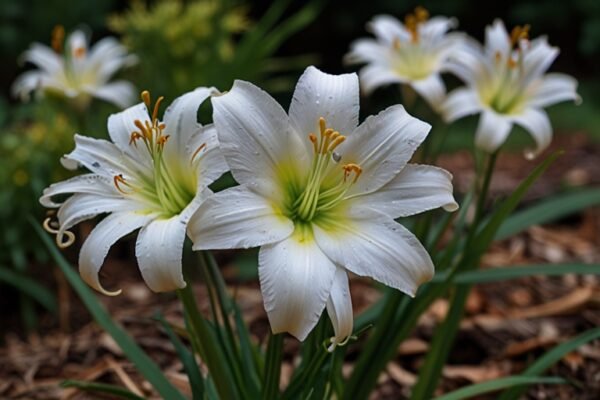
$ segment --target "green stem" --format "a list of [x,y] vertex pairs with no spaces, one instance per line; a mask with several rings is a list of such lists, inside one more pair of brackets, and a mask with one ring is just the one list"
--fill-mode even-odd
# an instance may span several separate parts
[[266,357],[265,372],[263,378],[263,399],[268,400],[279,398],[279,387],[281,368],[281,364],[283,353],[283,334],[271,334],[267,348]]
[[192,338],[192,342],[195,343],[200,355],[205,362],[210,372],[218,392],[221,398],[228,399],[238,398],[234,385],[232,385],[233,380],[222,353],[218,352],[216,347],[217,339],[206,320],[202,317],[197,307],[190,284],[185,287],[177,291],[178,296],[183,304],[186,317],[189,321],[189,332]]

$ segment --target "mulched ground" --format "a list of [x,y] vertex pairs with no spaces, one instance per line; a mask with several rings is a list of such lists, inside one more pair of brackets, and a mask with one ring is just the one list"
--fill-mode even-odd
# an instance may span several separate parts
[[[566,276],[560,277],[532,277],[499,283],[479,285],[472,292],[454,349],[444,370],[440,393],[468,384],[518,373],[547,350],[585,330],[600,325],[600,284],[598,276]],[[0,329],[4,339],[0,351],[0,398],[27,399],[82,399],[91,397],[77,390],[58,387],[62,380],[71,379],[115,383],[143,396],[156,396],[149,384],[140,377],[111,338],[94,324],[59,274],[54,274],[47,266],[39,272],[57,288],[61,307],[58,319],[42,316],[40,332],[26,336],[17,327],[18,309],[2,299],[4,309]],[[111,313],[162,368],[171,381],[185,392],[190,394],[186,376],[171,344],[151,317],[158,309],[173,323],[183,325],[181,309],[174,295],[153,295],[141,281],[137,271],[128,260],[133,252],[130,244],[121,244],[112,252],[105,274],[107,283],[125,287],[123,295],[113,298],[98,296]],[[591,209],[546,226],[535,226],[516,236],[495,244],[484,258],[482,268],[521,264],[579,262],[600,263],[600,209]],[[422,317],[412,337],[398,348],[398,354],[381,376],[373,399],[394,399],[406,397],[429,347],[428,341],[447,311],[449,303],[441,298]],[[560,135],[553,145],[554,149],[563,148],[568,150],[528,194],[525,203],[556,193],[561,187],[597,185],[600,181],[597,167],[600,163],[599,147],[590,144],[584,135]],[[600,343],[593,342],[564,357],[548,374],[568,378],[574,386],[532,386],[526,397],[530,399],[600,399]],[[269,329],[256,282],[239,284],[232,277],[229,281],[236,294],[257,343],[263,341]],[[508,194],[536,163],[524,160],[520,154],[502,154],[491,189],[492,197]],[[471,156],[465,152],[442,157],[439,164],[453,172],[458,190],[464,193],[473,178]],[[368,280],[357,278],[351,282],[355,312],[359,312],[379,297]],[[289,379],[297,347],[294,340],[286,339],[286,359],[291,361],[283,367],[282,385]],[[228,262],[223,273],[228,277],[234,275],[235,266]],[[199,302],[207,298],[200,284],[195,289]],[[355,345],[349,349],[348,361],[361,349]],[[349,361],[344,370],[350,372],[353,366]]]

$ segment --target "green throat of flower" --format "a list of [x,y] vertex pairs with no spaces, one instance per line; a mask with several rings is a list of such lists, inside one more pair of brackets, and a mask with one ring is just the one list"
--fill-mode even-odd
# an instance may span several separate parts
[[493,110],[501,114],[509,114],[518,113],[521,109],[523,101],[523,92],[525,88],[522,82],[523,74],[523,54],[522,50],[519,46],[520,40],[528,40],[529,25],[513,27],[510,37],[510,41],[513,52],[508,54],[505,60],[500,52],[496,52],[495,57],[496,68],[502,73],[494,89],[487,97],[487,102]]
[[[152,177],[141,178],[141,184],[133,185],[121,174],[113,176],[114,186],[124,195],[137,195],[147,200],[167,216],[172,216],[181,212],[193,199],[195,188],[189,188],[180,181],[164,160],[164,149],[170,136],[165,133],[166,125],[158,120],[157,115],[163,97],[159,97],[156,101],[153,110],[151,121],[145,121],[135,120],[134,123],[138,130],[131,132],[129,146],[144,145],[152,159],[153,171]],[[150,108],[150,95],[148,91],[144,91],[141,96],[145,104]],[[192,162],[194,158],[206,145],[202,144],[193,155]]]
[[[352,163],[343,164],[336,174],[336,164],[340,162],[340,157],[334,150],[347,138],[338,132],[328,127],[324,118],[319,118],[320,137],[311,132],[308,137],[313,146],[313,159],[304,188],[291,204],[290,211],[291,217],[296,221],[302,223],[310,222],[318,216],[335,208],[344,198],[349,189],[360,177],[362,170],[359,165]],[[333,180],[329,179],[330,174],[334,176]],[[325,181],[334,183],[326,185]]]

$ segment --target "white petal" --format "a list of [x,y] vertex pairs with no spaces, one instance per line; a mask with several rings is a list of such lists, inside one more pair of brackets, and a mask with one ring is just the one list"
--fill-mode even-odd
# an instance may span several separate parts
[[378,88],[386,85],[406,82],[406,79],[402,78],[389,67],[385,65],[380,65],[373,64],[363,67],[359,72],[361,88],[366,96],[368,95]]
[[507,31],[502,21],[497,19],[496,19],[492,25],[486,27],[485,38],[485,47],[488,55],[494,57],[497,52],[505,58],[511,51],[511,42]]
[[108,37],[97,42],[90,50],[87,60],[87,67],[93,70],[98,77],[99,81],[105,82],[117,71],[123,67],[135,64],[138,58],[127,53],[127,49],[123,46],[113,37]]
[[89,93],[96,97],[111,103],[120,108],[124,108],[131,105],[135,101],[136,91],[135,87],[130,82],[122,81],[116,81],[89,90]]
[[366,195],[357,197],[352,201],[363,207],[369,207],[375,210],[386,214],[392,218],[404,217],[441,207],[448,211],[454,211],[458,209],[458,205],[453,196],[452,175],[444,169],[426,165],[407,164],[398,175],[380,189]]
[[304,146],[296,146],[297,137],[291,130],[288,116],[278,103],[267,93],[250,83],[237,80],[230,91],[221,96],[213,97],[213,118],[217,130],[223,153],[237,182],[245,184],[269,198],[281,197],[279,185],[275,182],[279,180],[279,169],[283,163],[290,163],[304,159],[307,155],[305,150],[299,160],[294,154]]
[[542,110],[528,108],[520,115],[513,118],[514,122],[520,125],[532,135],[537,145],[535,150],[531,151],[531,150],[526,151],[527,158],[533,158],[539,154],[549,146],[552,138],[552,127],[547,114]]
[[249,190],[243,186],[238,186],[220,192],[209,198],[191,219],[189,226],[189,235],[194,243],[194,250],[213,249],[249,248],[283,240],[293,232],[294,228],[292,221],[275,209],[273,204],[261,196]]
[[351,44],[351,49],[349,53],[344,56],[344,62],[348,64],[365,63],[379,63],[384,64],[388,62],[391,54],[391,47],[383,45],[372,39],[359,39]]
[[218,140],[216,128],[211,124],[205,126],[190,139],[186,148],[187,157],[184,158],[191,161],[192,167],[198,172],[197,188],[207,187],[230,169],[223,155]]
[[21,101],[28,101],[30,97],[30,93],[38,90],[44,87],[47,80],[46,75],[36,69],[35,71],[28,71],[18,76],[12,86],[11,91],[14,96],[19,97]]
[[377,213],[369,209],[355,210],[345,218],[333,219],[314,225],[315,239],[322,250],[337,265],[342,266],[360,276],[368,276],[386,285],[399,290],[413,297],[419,285],[430,280],[435,272],[430,256],[415,236],[391,218],[383,214]]
[[476,146],[487,152],[492,153],[496,151],[506,140],[511,130],[512,126],[509,117],[502,116],[491,110],[484,110],[481,115],[476,133],[475,142]]
[[70,53],[71,59],[77,58],[76,55],[80,50],[78,49],[83,49],[87,54],[88,41],[84,32],[80,30],[74,30],[68,37],[66,41],[66,47],[65,51],[69,51]]
[[393,17],[388,15],[377,15],[368,23],[367,28],[376,35],[378,39],[386,44],[391,46],[397,38],[399,41],[406,41],[411,40],[412,35],[404,26],[400,21]]
[[132,132],[140,130],[135,125],[134,121],[138,120],[143,123],[150,120],[146,106],[143,102],[128,108],[121,112],[109,116],[108,123],[108,131],[111,139],[121,151],[131,156],[138,163],[146,169],[152,169],[151,158],[145,146],[141,145],[130,144],[130,141]]
[[430,125],[411,116],[399,104],[388,108],[377,115],[368,117],[346,141],[339,146],[339,153],[342,158],[340,163],[356,163],[362,168],[362,175],[350,190],[349,194],[366,193],[377,190],[399,173],[409,160],[417,148],[425,138],[430,129]]
[[259,277],[265,307],[273,333],[288,332],[293,335],[302,342],[317,323],[325,307],[332,285],[336,269],[335,265],[327,258],[312,239],[301,242],[296,234],[282,241],[261,247],[259,255]]
[[330,294],[326,307],[334,329],[335,336],[330,339],[332,345],[327,349],[332,352],[336,345],[342,344],[352,335],[353,327],[353,311],[347,272],[343,268],[337,267]]
[[461,39],[460,45],[454,52],[448,55],[449,57],[448,61],[444,63],[444,70],[452,73],[458,77],[464,82],[471,85],[475,84],[482,79],[485,74],[487,69],[492,67],[489,61],[489,56],[485,52],[480,43],[469,37]]
[[62,243],[65,233],[72,227],[81,222],[92,218],[103,213],[109,213],[115,211],[134,211],[139,209],[140,205],[130,200],[114,196],[108,196],[85,193],[77,193],[66,200],[61,206],[57,213],[59,227],[56,238],[57,243]]
[[446,93],[445,86],[439,74],[433,74],[426,78],[421,80],[411,82],[411,86],[425,99],[434,110],[437,110],[444,99]]
[[535,80],[539,79],[555,60],[559,53],[558,48],[550,46],[547,42],[546,38],[542,37],[531,42],[527,42],[529,47],[523,54],[523,85],[527,85]]
[[196,196],[180,214],[168,219],[156,219],[141,229],[136,244],[136,255],[142,276],[147,285],[155,292],[164,292],[183,288],[186,284],[183,277],[182,266],[182,256],[187,226],[190,219],[202,203],[209,192],[199,192]]
[[163,121],[166,126],[164,133],[170,135],[168,141],[165,145],[164,150],[164,155],[167,160],[189,162],[182,159],[186,153],[186,148],[191,138],[201,130],[202,125],[198,123],[198,111],[201,104],[213,94],[218,92],[214,88],[200,87],[175,99],[165,111]]
[[529,103],[531,106],[541,108],[560,102],[570,100],[578,102],[581,100],[576,91],[577,89],[577,80],[570,76],[564,74],[554,73],[545,75],[540,81],[538,85],[534,86],[531,94],[532,98]]
[[52,74],[64,68],[64,65],[61,57],[49,47],[36,43],[34,43],[22,56],[23,60],[31,63],[50,74]]
[[322,117],[326,119],[327,127],[348,136],[358,126],[359,106],[359,84],[357,75],[353,73],[349,74],[335,75],[326,74],[311,65],[305,71],[297,83],[290,107],[289,114],[292,126],[299,135],[306,148],[307,154],[312,154],[313,145],[307,138],[310,133],[319,133],[319,120]]
[[430,41],[443,36],[449,30],[456,27],[458,25],[458,21],[456,19],[439,16],[437,16],[430,19],[423,23],[418,25],[419,33],[422,39]]
[[118,196],[119,194],[113,184],[112,180],[106,176],[95,174],[86,174],[74,177],[61,182],[51,184],[48,188],[44,189],[42,196],[40,198],[40,203],[47,208],[52,208],[59,207],[62,203],[55,202],[51,199],[55,196],[72,193],[85,193],[103,196],[109,195]]
[[141,227],[150,221],[154,216],[147,214],[124,212],[119,212],[110,215],[103,219],[91,232],[82,246],[79,255],[79,271],[83,280],[93,288],[107,295],[114,295],[119,294],[121,290],[114,292],[108,292],[100,285],[98,274],[112,245],[122,237]]
[[75,142],[76,146],[74,150],[62,158],[61,162],[65,168],[74,170],[80,166],[80,165],[97,174],[112,178],[120,173],[130,170],[130,164],[126,158],[116,145],[108,141],[75,134]]
[[479,97],[475,91],[470,88],[465,87],[457,89],[450,93],[445,101],[441,106],[441,110],[445,120],[451,122],[461,118],[481,111],[482,107],[480,103]]

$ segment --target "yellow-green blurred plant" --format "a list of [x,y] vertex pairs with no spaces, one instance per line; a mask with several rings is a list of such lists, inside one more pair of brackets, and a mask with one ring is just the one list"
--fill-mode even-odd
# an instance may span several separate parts
[[289,89],[295,78],[288,81],[282,76],[273,77],[273,72],[283,73],[301,68],[309,61],[306,57],[275,60],[273,56],[285,39],[308,24],[316,17],[319,7],[316,2],[309,3],[291,17],[282,21],[281,16],[288,6],[290,0],[279,0],[274,2],[259,22],[254,23],[249,20],[246,5],[225,0],[199,0],[188,2],[177,0],[162,0],[149,6],[140,0],[135,0],[127,12],[109,17],[109,27],[123,36],[123,41],[140,59],[135,80],[139,86],[172,98],[196,86],[215,86],[222,90],[230,87],[234,79],[247,79],[263,85],[270,89]]
[[25,112],[28,118],[19,118],[8,126],[3,128],[0,134],[0,180],[2,187],[0,191],[0,275],[0,284],[11,286],[18,290],[21,316],[26,328],[30,329],[35,326],[37,319],[34,305],[35,301],[52,312],[55,308],[54,295],[31,276],[30,262],[44,262],[47,258],[47,252],[36,239],[31,237],[28,219],[31,216],[41,220],[44,212],[37,200],[42,190],[50,182],[68,177],[64,168],[60,168],[59,158],[73,148],[73,132],[75,128],[70,117],[45,104],[31,107],[22,106],[12,111],[16,113]]

